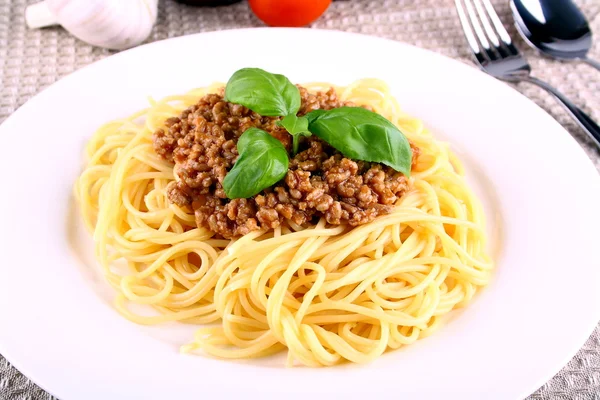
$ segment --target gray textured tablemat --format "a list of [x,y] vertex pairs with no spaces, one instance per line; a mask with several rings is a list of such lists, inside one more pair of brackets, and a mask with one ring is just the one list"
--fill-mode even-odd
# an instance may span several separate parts
[[[37,0],[0,0],[0,122],[43,88],[83,66],[114,53],[110,51],[92,47],[79,41],[60,28],[28,31],[24,23],[24,6]],[[344,30],[389,38],[422,47],[470,63],[470,59],[452,0],[351,0],[334,2],[324,17],[312,25],[316,28]],[[171,0],[160,0],[158,21],[148,42],[199,32],[263,25],[251,13],[245,2],[222,8],[196,8],[180,5]],[[553,378],[527,399],[600,399],[600,327],[598,327],[576,356]],[[594,117],[595,121],[600,121],[600,73],[587,65],[562,63],[538,57],[519,39],[517,44],[529,55],[536,75],[554,85]],[[600,170],[600,154],[584,133],[552,98],[540,89],[524,84],[516,87],[557,119],[578,141],[586,150],[588,155]],[[51,399],[54,398],[22,375],[0,355],[0,399]],[[600,0],[579,0],[598,38],[592,55],[600,59]],[[510,23],[507,1],[495,1],[496,8],[506,23]]]

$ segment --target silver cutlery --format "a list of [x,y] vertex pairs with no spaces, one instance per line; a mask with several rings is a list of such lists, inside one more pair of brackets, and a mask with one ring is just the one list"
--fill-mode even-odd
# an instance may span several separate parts
[[539,86],[553,95],[568,111],[590,137],[595,141],[596,145],[600,146],[600,127],[583,111],[556,89],[547,83],[531,75],[531,68],[526,59],[513,44],[512,40],[489,0],[455,0],[457,10],[468,44],[472,51],[476,61],[482,70],[498,79],[510,82],[527,82]]
[[565,60],[574,60],[586,62],[600,71],[600,62],[589,58],[588,53],[592,45],[592,34],[585,16],[571,0],[511,0],[510,4],[517,29],[527,43],[549,57]]

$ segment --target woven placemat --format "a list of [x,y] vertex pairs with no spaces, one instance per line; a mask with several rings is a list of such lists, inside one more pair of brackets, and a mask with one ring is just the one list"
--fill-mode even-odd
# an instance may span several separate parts
[[[78,68],[110,55],[115,52],[92,47],[77,40],[60,28],[29,31],[24,24],[24,8],[37,0],[0,0],[0,122],[42,89]],[[470,63],[470,59],[452,0],[351,0],[334,2],[325,16],[313,24],[314,28],[343,30],[384,37],[416,45]],[[199,32],[246,27],[263,26],[253,15],[245,2],[218,8],[197,8],[181,5],[171,0],[160,0],[158,21],[148,42]],[[600,399],[600,326],[595,331],[577,355],[552,379],[527,399],[574,399],[581,400]],[[600,72],[586,65],[562,63],[538,57],[519,40],[517,44],[530,58],[535,74],[555,86],[588,112],[596,121],[600,121]],[[595,164],[600,170],[600,154],[585,134],[550,96],[538,88],[524,84],[516,87],[551,114],[579,141]],[[0,400],[55,399],[21,374],[0,355]],[[600,0],[579,0],[578,2],[587,16],[593,29],[600,34]],[[507,0],[493,1],[506,25],[511,25]],[[591,55],[600,60],[600,38]]]

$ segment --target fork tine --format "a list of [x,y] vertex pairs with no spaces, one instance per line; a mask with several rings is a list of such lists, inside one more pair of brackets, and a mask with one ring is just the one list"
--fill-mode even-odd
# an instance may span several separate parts
[[500,79],[510,81],[528,80],[531,69],[526,59],[513,44],[509,35],[492,6],[489,0],[455,0],[456,7],[467,41],[480,68],[489,74]]
[[464,0],[464,1],[471,24],[479,41],[484,48],[489,51],[490,49],[490,45],[474,10],[472,5],[471,0]]
[[502,41],[508,46],[512,45],[512,41],[510,36],[507,31],[503,25],[496,12],[489,0],[482,0],[487,13],[491,20]]
[[484,10],[482,5],[481,0],[474,0],[475,7],[482,23],[485,31],[489,40],[493,43],[496,48],[500,48],[500,42],[498,36],[491,25],[488,17],[489,17],[485,10]]
[[469,45],[474,54],[481,55],[481,51],[478,43],[474,33],[469,22],[468,18],[462,5],[460,0],[455,0],[456,9],[466,38]]

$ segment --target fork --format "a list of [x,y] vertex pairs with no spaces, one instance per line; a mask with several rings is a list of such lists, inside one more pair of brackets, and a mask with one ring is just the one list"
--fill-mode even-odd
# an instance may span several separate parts
[[600,127],[583,111],[556,89],[547,83],[531,75],[531,68],[527,60],[513,44],[512,39],[503,25],[489,0],[455,0],[457,10],[466,39],[477,63],[483,71],[501,80],[511,82],[528,82],[544,89],[553,95],[568,111],[571,115],[600,148]]

